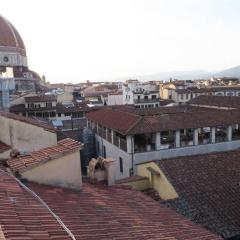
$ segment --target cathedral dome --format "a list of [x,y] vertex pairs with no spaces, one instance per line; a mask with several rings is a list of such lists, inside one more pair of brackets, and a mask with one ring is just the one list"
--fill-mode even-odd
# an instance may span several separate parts
[[24,43],[20,35],[13,25],[5,18],[4,17],[0,15],[0,66],[27,66],[26,50],[25,47]]

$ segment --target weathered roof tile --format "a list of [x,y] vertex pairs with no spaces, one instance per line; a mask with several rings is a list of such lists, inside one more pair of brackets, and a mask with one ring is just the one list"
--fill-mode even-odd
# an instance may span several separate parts
[[195,222],[199,223],[226,238],[240,236],[240,176],[239,172],[240,166],[240,150],[221,153],[215,153],[200,155],[180,157],[158,161],[159,166],[168,178],[180,197],[174,200],[167,201],[168,204],[181,213]]
[[37,151],[32,152],[26,155],[21,155],[16,158],[9,159],[7,162],[12,171],[14,172],[18,171],[19,172],[23,172],[33,167],[60,156],[68,153],[81,148],[82,144],[79,142],[69,138],[67,138],[57,142],[59,143],[55,146],[48,147]]

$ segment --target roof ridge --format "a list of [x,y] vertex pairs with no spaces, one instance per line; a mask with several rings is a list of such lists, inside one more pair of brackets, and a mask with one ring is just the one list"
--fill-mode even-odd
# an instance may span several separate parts
[[137,116],[140,118],[131,126],[130,127],[127,131],[126,134],[128,133],[141,122],[144,118],[144,116]]

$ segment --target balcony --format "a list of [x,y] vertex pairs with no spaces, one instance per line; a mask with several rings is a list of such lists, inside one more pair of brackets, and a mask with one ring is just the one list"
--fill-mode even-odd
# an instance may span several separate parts
[[160,102],[160,98],[154,98],[152,99],[134,99],[134,104],[147,103],[156,103]]

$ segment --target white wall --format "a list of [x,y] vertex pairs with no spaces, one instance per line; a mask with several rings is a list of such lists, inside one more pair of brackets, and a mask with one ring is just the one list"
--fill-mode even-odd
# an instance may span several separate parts
[[123,96],[122,94],[120,95],[108,95],[107,101],[107,105],[111,106],[112,105],[123,105]]
[[[95,135],[96,139],[96,145],[98,141],[99,143],[100,151],[98,154],[98,155],[103,156],[103,146],[107,147],[106,148],[106,157],[113,158],[115,161],[116,166],[115,170],[116,170],[115,174],[116,180],[124,178],[129,177],[129,171],[132,167],[131,155],[105,140],[97,135]],[[120,157],[123,159],[123,173],[120,172],[119,156]]]
[[147,152],[141,153],[135,153],[134,156],[134,162],[135,164],[147,162],[153,160],[158,160],[163,159],[172,158],[180,156],[185,156],[192,155],[209,153],[216,152],[228,151],[238,149],[240,146],[240,140],[236,141],[234,141],[218,143],[201,145],[191,146],[172,149],[167,149],[156,151]]
[[[240,147],[240,140],[234,141],[218,143],[201,145],[192,146],[172,149],[166,149],[162,150],[145,152],[141,153],[134,153],[133,158],[134,168],[136,171],[136,164],[142,163],[154,160],[158,160],[166,158],[173,158],[179,156],[183,156],[200,154],[232,150],[236,149]],[[116,160],[116,172],[115,174],[117,179],[125,178],[129,176],[129,171],[132,167],[132,155],[125,152],[114,145],[96,135],[95,135],[100,147],[100,151],[99,155],[103,156],[103,146],[107,147],[106,148],[106,157],[110,157]],[[123,161],[123,168],[124,174],[120,174],[119,157],[122,157]]]

